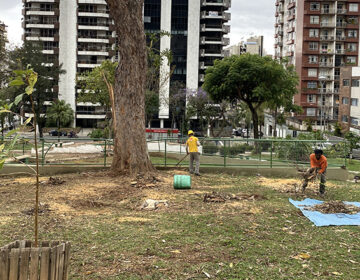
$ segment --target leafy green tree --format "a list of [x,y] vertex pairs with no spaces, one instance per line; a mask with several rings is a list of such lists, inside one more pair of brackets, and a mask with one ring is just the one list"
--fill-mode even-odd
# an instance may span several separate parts
[[345,134],[345,138],[349,143],[349,148],[351,155],[354,148],[355,149],[359,148],[360,136],[359,136],[352,132],[348,132]]
[[[107,115],[110,111],[111,115],[113,131],[116,126],[115,112],[114,93],[115,73],[118,62],[112,62],[109,60],[104,60],[101,65],[92,69],[92,71],[83,74],[78,77],[77,83],[81,90],[76,101],[81,102],[85,102],[98,103],[106,109]],[[110,127],[108,118],[107,116],[107,125]]]
[[67,103],[63,100],[58,100],[54,102],[53,102],[51,106],[47,108],[47,116],[50,121],[55,121],[57,125],[58,131],[59,132],[61,127],[63,127],[69,125],[74,119],[74,112],[70,105],[71,104],[65,104]]
[[233,56],[220,60],[215,61],[214,66],[208,68],[206,71],[205,81],[203,87],[211,96],[215,102],[219,102],[226,100],[233,102],[237,100],[245,103],[248,107],[251,113],[254,127],[254,138],[259,138],[259,119],[258,110],[263,104],[268,103],[276,104],[279,107],[283,106],[284,100],[289,103],[297,92],[298,77],[293,66],[285,63],[281,63],[269,57],[262,57],[258,55],[245,54],[240,56]]
[[159,108],[159,95],[155,92],[150,90],[146,90],[145,95],[145,116],[146,122],[150,128],[150,125],[153,118],[157,113]]
[[[14,50],[10,53],[10,70],[26,70],[30,66],[38,75],[38,79],[36,84],[34,87],[34,91],[31,96],[33,100],[34,110],[37,119],[37,123],[39,130],[40,137],[44,137],[42,130],[46,123],[46,106],[43,105],[47,101],[51,101],[57,99],[57,95],[56,88],[57,88],[60,75],[65,73],[65,71],[61,69],[61,65],[57,65],[56,61],[53,61],[52,64],[46,64],[47,58],[41,51],[40,47],[25,41],[23,46]],[[28,106],[31,104],[29,95],[24,95],[22,102],[18,104],[24,107],[26,112],[32,112],[33,110]],[[25,87],[24,85],[12,89],[13,91],[13,96],[19,96],[24,91]]]
[[342,129],[340,124],[338,123],[340,122],[336,122],[335,126],[334,135],[335,136],[341,137],[342,135],[341,129]]
[[[214,104],[209,94],[200,87],[197,91],[187,90],[187,118],[189,119],[196,116],[199,122],[201,131],[205,134],[207,130],[208,126],[210,127],[211,135],[217,137],[222,133],[227,123],[227,119],[226,114],[229,108],[230,104],[225,99],[218,104]],[[214,127],[216,123],[220,123],[220,129],[215,136]]]

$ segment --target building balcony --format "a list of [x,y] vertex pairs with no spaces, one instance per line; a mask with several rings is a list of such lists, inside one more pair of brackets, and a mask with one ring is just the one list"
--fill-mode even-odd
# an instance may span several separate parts
[[320,40],[323,41],[334,41],[335,37],[334,39],[334,36],[330,35],[320,35]]
[[23,3],[59,3],[60,0],[22,0]]
[[286,54],[286,56],[294,56],[294,52],[292,51],[288,51]]
[[45,16],[53,16],[57,13],[55,13],[55,9],[51,10],[44,9],[38,8],[26,8],[23,13],[23,14],[28,15]]
[[336,40],[339,41],[345,41],[346,39],[346,37],[344,36],[336,36]]
[[296,6],[296,2],[294,0],[293,2],[288,4],[287,9],[291,9],[295,7]]
[[335,28],[335,23],[333,22],[320,22],[320,26],[323,27],[331,28]]
[[231,15],[230,13],[222,12],[224,13],[219,13],[215,11],[203,11],[201,14],[201,19],[223,19],[221,20],[227,21],[231,20]]
[[86,61],[86,60],[84,61],[78,61],[77,66],[79,68],[94,68],[100,66],[103,61],[99,61],[95,62],[91,61]]
[[228,34],[230,31],[230,26],[226,25],[215,25],[205,24],[201,24],[201,32],[220,32]]
[[293,15],[288,16],[287,19],[288,21],[295,20],[296,17],[294,13]]
[[200,56],[203,57],[220,57],[220,58],[225,56],[225,52],[222,50],[218,52],[209,52],[209,50],[201,49],[200,50]]
[[323,80],[327,81],[331,81],[334,80],[334,76],[330,75],[326,74],[328,75],[325,75],[323,76]]
[[206,65],[205,62],[200,62],[199,65],[199,69],[205,70],[206,69],[210,67],[211,66],[213,65]]
[[294,40],[292,39],[285,42],[287,43],[285,44],[290,45],[294,44]]
[[42,24],[38,23],[34,24],[30,23],[27,23],[26,25],[25,23],[25,27],[29,29],[31,28],[38,29],[53,29],[58,28],[57,25],[53,24]]
[[226,8],[230,8],[231,6],[231,0],[202,0],[201,5],[204,6],[222,6]]
[[30,35],[32,34],[28,35],[29,34],[25,35],[25,40],[28,41],[49,41],[54,42],[55,40],[56,42],[55,37],[41,37],[38,35]]
[[346,14],[347,13],[347,9],[337,9],[337,14]]
[[334,51],[331,49],[322,49],[324,50],[320,50],[320,54],[324,54],[323,55],[325,54],[332,55],[334,54]]
[[110,42],[109,37],[105,36],[90,37],[80,36],[78,38],[78,42],[91,43],[102,43],[109,44]]
[[101,25],[101,24],[97,25],[78,25],[78,30],[99,30],[108,31],[110,30],[109,26],[106,26],[106,24]]
[[83,50],[78,50],[78,55],[82,55],[97,56],[109,56],[109,52],[107,51],[95,50],[97,51]]
[[96,4],[107,5],[106,1],[104,0],[78,0],[78,3],[81,4]]
[[336,49],[335,52],[337,54],[341,54],[341,55],[345,54],[345,50],[343,49]]
[[78,16],[81,17],[92,17],[105,18],[109,18],[109,14],[105,10],[102,12],[99,11],[95,12],[78,12]]
[[336,25],[337,28],[345,28],[347,25],[347,23],[345,22],[337,22]]
[[319,67],[334,67],[333,63],[329,62],[319,62]]
[[229,38],[221,37],[214,37],[202,36],[200,39],[200,44],[205,45],[209,44],[210,45],[228,45],[230,43],[230,39]]
[[333,8],[328,8],[324,9],[325,8],[321,9],[321,14],[335,14],[336,12],[337,11]]

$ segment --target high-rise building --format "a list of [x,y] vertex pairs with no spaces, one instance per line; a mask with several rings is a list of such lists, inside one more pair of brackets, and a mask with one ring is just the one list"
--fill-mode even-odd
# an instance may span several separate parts
[[303,108],[303,113],[296,116],[302,120],[309,119],[314,122],[315,128],[320,129],[329,124],[338,120],[339,110],[340,71],[342,66],[351,65],[358,66],[359,48],[359,30],[360,0],[342,1],[329,0],[325,1],[315,0],[276,0],[275,45],[275,58],[288,58],[290,63],[294,64],[300,79],[299,92],[294,99],[295,103]]
[[245,53],[256,54],[263,56],[265,55],[264,46],[264,40],[263,36],[254,36],[249,38],[248,38],[246,42],[245,41],[241,41],[241,42],[235,45],[230,46],[225,49],[226,53],[224,54],[227,56],[236,55],[240,55]]
[[[47,55],[49,63],[61,63],[67,74],[61,75],[59,85],[59,98],[69,103],[76,112],[76,122],[78,126],[94,126],[98,120],[103,120],[105,116],[103,109],[96,104],[76,103],[76,74],[88,71],[97,66],[107,59],[116,60],[115,44],[116,36],[112,19],[110,18],[108,9],[105,0],[23,0],[24,6],[23,11],[24,19],[23,24],[25,41],[40,41],[43,48],[43,53]],[[229,39],[224,37],[230,30],[229,26],[224,24],[230,20],[230,14],[226,12],[231,5],[231,0],[145,0],[144,11],[144,21],[145,31],[155,33],[161,30],[168,32],[172,36],[162,36],[158,47],[160,51],[168,49],[172,51],[175,68],[171,79],[167,79],[169,73],[172,66],[164,63],[160,72],[161,87],[159,93],[161,97],[159,112],[160,125],[164,126],[169,118],[169,93],[171,82],[180,81],[189,89],[197,89],[203,82],[205,69],[211,65],[215,59],[224,57],[223,46],[229,45]]]

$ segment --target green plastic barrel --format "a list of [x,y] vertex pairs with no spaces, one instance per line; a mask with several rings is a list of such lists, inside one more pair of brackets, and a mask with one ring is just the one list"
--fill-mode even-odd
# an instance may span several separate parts
[[174,175],[174,189],[190,189],[191,187],[191,176],[183,175]]

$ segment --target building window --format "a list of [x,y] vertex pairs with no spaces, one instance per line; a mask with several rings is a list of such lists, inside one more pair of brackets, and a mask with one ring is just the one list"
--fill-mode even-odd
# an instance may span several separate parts
[[358,4],[356,3],[350,3],[349,6],[349,12],[358,12]]
[[348,121],[348,116],[346,115],[342,115],[342,122],[343,122],[347,123]]
[[307,95],[307,102],[310,103],[315,103],[315,95]]
[[355,64],[356,62],[356,57],[354,56],[347,56],[346,61],[346,63],[351,64]]
[[318,50],[318,42],[310,42],[309,45],[309,50]]
[[354,125],[358,126],[359,124],[359,120],[356,118],[351,118],[351,124]]
[[347,97],[343,97],[342,100],[342,104],[347,105],[349,104],[349,99]]
[[343,79],[343,86],[350,86],[350,80],[348,79]]
[[347,50],[347,51],[354,52],[357,50],[357,44],[355,43],[348,43]]
[[316,114],[316,108],[307,108],[306,112],[307,114],[307,116],[315,116]]
[[310,5],[310,10],[313,11],[319,11],[320,9],[320,4],[315,2],[311,2]]
[[317,82],[314,82],[312,81],[307,83],[307,88],[312,89],[316,89],[317,87]]
[[348,37],[351,38],[357,38],[357,30],[348,30]]
[[358,99],[356,98],[351,98],[351,106],[358,106]]
[[319,24],[319,16],[310,16],[310,23],[313,24]]
[[312,69],[314,68],[309,68],[308,71],[308,77],[317,77],[317,69],[316,68]]
[[316,64],[318,61],[318,57],[316,56],[310,55],[309,58],[309,63],[312,64]]
[[359,79],[352,79],[351,84],[352,87],[359,87],[360,85]]
[[309,37],[318,37],[319,35],[319,30],[317,29],[310,29],[309,32]]

